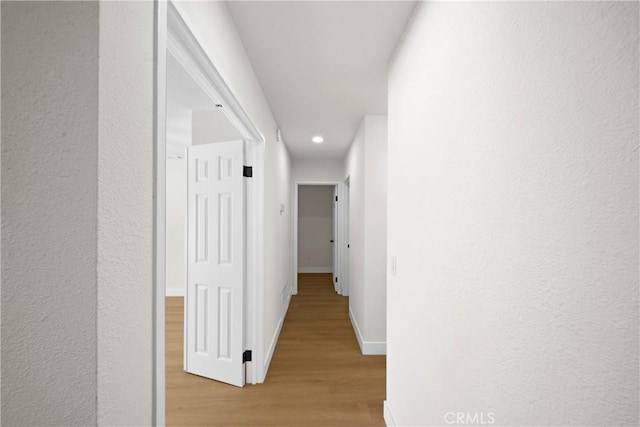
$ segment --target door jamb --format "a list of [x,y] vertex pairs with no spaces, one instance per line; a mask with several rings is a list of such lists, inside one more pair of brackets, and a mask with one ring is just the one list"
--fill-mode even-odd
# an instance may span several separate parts
[[155,51],[154,96],[154,221],[154,233],[153,242],[154,248],[153,261],[154,265],[153,302],[153,320],[152,325],[153,335],[152,364],[152,426],[165,426],[165,305],[166,283],[166,87],[167,23],[167,1],[155,1],[154,12],[155,37],[154,44]]
[[166,164],[166,54],[170,51],[210,98],[217,104],[222,105],[221,110],[242,135],[245,142],[245,159],[253,168],[253,178],[247,181],[246,251],[245,278],[246,295],[245,322],[245,348],[253,349],[253,360],[246,365],[247,381],[254,384],[264,379],[263,323],[264,277],[264,137],[243,108],[191,31],[172,2],[160,0],[155,2],[155,66],[155,122],[154,249],[154,275],[153,364],[153,425],[165,425],[165,355],[166,219],[165,212],[166,198],[165,194]]
[[350,229],[350,175],[345,178],[343,183],[341,195],[344,202],[341,214],[342,226],[342,239],[341,246],[343,251],[340,260],[341,271],[343,271],[341,290],[343,296],[348,296],[350,291],[350,254],[349,249],[350,239],[349,237]]
[[[293,218],[292,267],[293,285],[291,294],[296,295],[298,291],[298,200],[299,186],[314,185],[333,186],[338,188],[338,198],[344,200],[344,183],[339,181],[295,181],[294,185]],[[337,220],[338,228],[338,241],[334,242],[334,250],[338,249],[338,258],[340,261],[337,266],[335,264],[333,269],[338,271],[334,272],[334,276],[337,276],[340,284],[345,273],[342,270],[342,261],[344,254],[342,244],[345,238],[343,234],[344,228],[343,219],[344,221],[344,209],[343,205],[339,203],[338,208],[338,216]]]

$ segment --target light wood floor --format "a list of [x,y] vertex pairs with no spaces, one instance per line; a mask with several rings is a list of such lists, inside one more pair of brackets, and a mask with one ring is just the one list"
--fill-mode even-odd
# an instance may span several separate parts
[[166,303],[166,425],[228,425],[277,426],[384,426],[382,403],[385,397],[385,356],[362,356],[348,317],[348,298],[337,295],[333,290],[331,274],[300,274],[299,279],[299,293],[293,297],[265,383],[239,388],[185,373],[182,369],[183,317],[182,297],[168,297]]

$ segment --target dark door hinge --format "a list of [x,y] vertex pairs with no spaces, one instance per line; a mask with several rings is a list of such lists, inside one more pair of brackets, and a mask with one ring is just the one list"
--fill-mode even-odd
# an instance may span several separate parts
[[246,177],[251,177],[253,176],[252,171],[252,167],[250,166],[243,166],[243,176]]
[[252,351],[250,350],[245,350],[243,353],[242,359],[242,363],[248,362],[252,361]]

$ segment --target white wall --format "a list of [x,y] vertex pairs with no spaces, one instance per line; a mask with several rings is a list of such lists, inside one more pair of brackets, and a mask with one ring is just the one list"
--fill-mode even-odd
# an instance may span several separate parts
[[348,251],[349,259],[349,308],[350,316],[360,343],[362,343],[365,322],[364,299],[365,301],[364,259],[365,252],[364,223],[363,218],[365,214],[364,197],[364,164],[365,122],[363,118],[345,159],[344,172],[345,178],[349,176],[349,235],[348,240],[350,247]]
[[99,83],[98,218],[98,401],[98,425],[150,425],[152,421],[153,323],[153,251],[154,101],[154,4],[150,2],[100,2]]
[[331,182],[329,181],[342,182],[344,179],[344,166],[342,161],[336,160],[302,160],[294,159],[292,166],[293,181],[319,182]]
[[187,146],[173,144],[167,144],[166,179],[166,296],[181,296],[185,295],[186,283],[187,255],[186,253],[187,223]]
[[2,224],[2,360],[2,425],[91,425],[97,422],[96,290],[98,110],[98,3],[48,3],[2,2],[2,197],[3,201]]
[[387,207],[386,196],[387,116],[364,116],[344,162],[344,175],[350,179],[349,217],[349,292],[350,314],[363,354],[384,354],[386,350],[386,213]]
[[229,120],[226,116],[219,108],[215,110],[198,110],[192,111],[192,138],[191,145],[197,145],[221,142],[225,142],[242,140],[243,136]]
[[334,186],[316,185],[300,185],[298,189],[298,273],[333,273],[333,259],[334,243],[330,243],[334,238]]
[[8,425],[150,425],[152,410],[152,308],[153,84],[153,3],[66,3],[28,2],[2,4],[3,26],[3,142],[2,193],[4,204],[2,231],[3,321],[2,423]]
[[389,276],[388,305],[387,412],[398,425],[443,425],[448,411],[493,413],[496,425],[638,425],[638,408],[638,3],[482,3],[426,3],[419,6],[393,65],[389,81],[389,255],[397,256],[397,277]]
[[[264,276],[265,284],[264,329],[265,343],[263,343],[264,352],[268,353],[276,333],[278,325],[283,319],[282,294],[290,294],[291,262],[291,160],[284,143],[275,141],[277,125],[265,99],[225,3],[221,2],[177,2],[176,6],[209,57],[243,107],[266,139],[265,148],[265,186],[264,190],[265,210],[265,267]],[[280,203],[285,205],[284,213],[280,214]]]
[[384,352],[381,347],[386,341],[386,327],[387,245],[387,116],[371,115],[365,117],[365,146],[364,150],[365,160],[365,205],[364,209],[365,245],[364,275],[365,285],[365,321],[363,334],[367,341],[379,343],[380,352]]

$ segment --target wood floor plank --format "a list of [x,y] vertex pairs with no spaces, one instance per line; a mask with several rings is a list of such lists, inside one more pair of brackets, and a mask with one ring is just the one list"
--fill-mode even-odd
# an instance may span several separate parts
[[298,295],[293,297],[265,383],[239,388],[185,373],[182,368],[183,348],[183,299],[179,297],[166,297],[166,424],[176,426],[197,425],[208,426],[383,426],[382,403],[385,397],[385,356],[362,356],[348,317],[348,298],[337,295],[333,289],[331,274],[300,274]]

